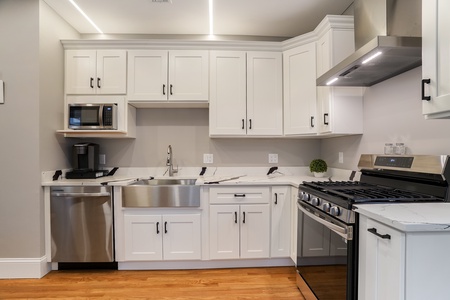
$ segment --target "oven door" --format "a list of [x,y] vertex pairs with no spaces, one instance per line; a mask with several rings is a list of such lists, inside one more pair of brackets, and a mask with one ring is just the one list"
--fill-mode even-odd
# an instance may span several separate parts
[[357,226],[354,224],[347,224],[334,218],[306,203],[298,202],[298,227],[297,270],[298,276],[297,280],[300,290],[305,293],[315,295],[310,299],[331,300],[356,299],[357,291],[357,231]]

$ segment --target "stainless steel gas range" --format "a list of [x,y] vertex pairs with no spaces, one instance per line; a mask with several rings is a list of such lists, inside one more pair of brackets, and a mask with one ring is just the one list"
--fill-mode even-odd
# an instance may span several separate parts
[[450,170],[449,155],[408,155],[398,156],[376,155],[362,155],[358,165],[361,172],[360,181],[320,181],[304,182],[300,184],[297,204],[299,213],[297,266],[298,282],[304,281],[315,296],[320,300],[339,299],[357,299],[358,239],[359,216],[352,208],[357,204],[408,202],[450,202],[449,187]]

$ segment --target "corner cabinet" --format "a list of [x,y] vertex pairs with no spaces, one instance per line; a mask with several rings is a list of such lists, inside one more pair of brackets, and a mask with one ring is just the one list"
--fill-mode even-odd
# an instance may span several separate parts
[[259,136],[263,137],[272,136],[282,136],[282,57],[280,52],[270,52],[218,51],[210,51],[210,65],[211,87],[210,94],[210,137],[231,136]]
[[139,211],[129,212],[125,211],[124,216],[124,256],[126,261],[150,261],[173,260],[197,260],[201,259],[201,238],[200,213],[174,214],[156,214],[150,210],[141,210]]
[[209,52],[206,50],[130,50],[128,53],[128,99],[130,103],[141,103],[155,101],[179,101],[183,102],[190,101],[200,101],[207,102],[209,98]]
[[[331,87],[317,86],[317,121],[318,133],[322,135],[336,135],[359,134],[363,134],[363,88],[353,87]],[[318,26],[319,33],[319,38],[317,42],[317,77],[319,77],[324,73],[330,69],[354,52],[354,40],[353,17],[349,16],[327,16]]]
[[432,0],[428,1],[422,1],[422,84],[422,110],[425,118],[429,119],[450,118],[450,57],[449,53],[450,45],[450,19],[446,13],[450,10],[450,5],[449,1],[441,0]]
[[307,135],[313,135],[317,134],[316,109],[316,43],[312,42],[283,52],[284,94],[284,136]]
[[266,258],[269,258],[270,246],[270,209],[269,205],[270,193],[270,187],[211,187],[210,194],[210,259]]
[[127,54],[126,50],[65,50],[65,94],[84,94],[88,95],[97,94],[126,94],[126,78]]

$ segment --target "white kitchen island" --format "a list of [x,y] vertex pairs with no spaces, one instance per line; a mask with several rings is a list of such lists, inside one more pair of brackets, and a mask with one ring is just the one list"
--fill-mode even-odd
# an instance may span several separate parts
[[405,299],[409,300],[422,299],[450,299],[448,288],[448,280],[447,276],[450,265],[449,251],[450,247],[450,203],[423,203],[391,204],[365,204],[356,206],[356,212],[360,213],[359,234],[359,285],[358,298],[367,300],[376,299],[384,300],[395,299]]

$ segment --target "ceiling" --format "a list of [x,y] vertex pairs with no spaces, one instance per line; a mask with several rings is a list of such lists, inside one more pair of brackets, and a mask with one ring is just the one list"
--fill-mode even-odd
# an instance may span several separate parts
[[[340,15],[345,13],[354,0],[212,0],[213,4],[213,35],[280,37],[294,37],[313,30],[327,14]],[[172,35],[209,35],[209,0],[170,0],[172,3],[158,3],[151,0],[74,0],[78,5],[105,34],[115,35],[129,34]],[[96,30],[74,7],[68,0],[43,0],[51,7],[64,19],[82,34],[99,34]]]

